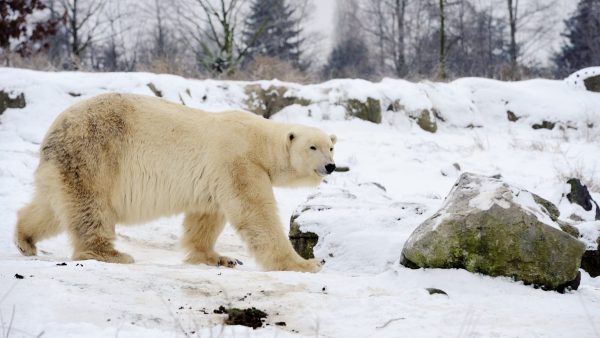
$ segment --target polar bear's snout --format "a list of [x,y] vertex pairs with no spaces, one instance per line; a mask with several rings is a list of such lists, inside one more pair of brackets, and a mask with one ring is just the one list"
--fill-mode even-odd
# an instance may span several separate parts
[[325,167],[327,174],[330,174],[335,170],[336,166],[334,163],[330,163],[326,165],[325,166]]

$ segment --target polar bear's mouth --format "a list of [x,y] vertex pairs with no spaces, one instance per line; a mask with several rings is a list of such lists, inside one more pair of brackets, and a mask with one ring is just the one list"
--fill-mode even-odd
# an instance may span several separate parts
[[327,176],[329,174],[326,172],[321,172],[320,170],[316,169],[314,171],[316,175],[322,178],[323,177]]

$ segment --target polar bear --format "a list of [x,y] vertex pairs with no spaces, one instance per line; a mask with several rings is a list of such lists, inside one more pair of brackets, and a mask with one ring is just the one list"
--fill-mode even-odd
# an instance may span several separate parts
[[91,259],[116,263],[133,263],[133,257],[114,249],[115,224],[130,224],[146,222],[164,216],[184,213],[182,244],[187,252],[187,263],[234,266],[237,260],[217,254],[214,245],[227,220],[233,226],[263,269],[317,272],[321,266],[314,260],[305,260],[296,253],[287,238],[280,222],[272,187],[316,186],[335,169],[333,154],[336,137],[315,128],[294,124],[277,123],[246,112],[209,113],[149,96],[110,93],[101,95],[75,104],[59,115],[50,128],[40,148],[40,162],[35,174],[35,193],[32,201],[19,210],[15,233],[15,242],[21,253],[28,256],[36,254],[36,242],[67,230],[74,246],[73,260]]

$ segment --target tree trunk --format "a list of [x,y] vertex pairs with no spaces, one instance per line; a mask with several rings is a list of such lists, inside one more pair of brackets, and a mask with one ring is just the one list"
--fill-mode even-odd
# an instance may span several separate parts
[[518,63],[517,65],[518,50],[516,42],[517,20],[517,12],[518,0],[507,0],[509,15],[510,37],[510,48],[509,52],[510,60],[510,76],[512,80],[516,80],[518,77]]
[[446,74],[446,50],[445,19],[445,14],[444,10],[445,0],[439,0],[440,20],[440,25],[439,36],[440,34],[439,43],[439,72],[438,77],[441,79],[446,79],[447,75]]
[[405,75],[406,71],[405,51],[405,47],[404,40],[405,36],[404,26],[405,16],[406,0],[395,0],[395,9],[397,20],[397,50],[396,71],[397,75],[401,77]]

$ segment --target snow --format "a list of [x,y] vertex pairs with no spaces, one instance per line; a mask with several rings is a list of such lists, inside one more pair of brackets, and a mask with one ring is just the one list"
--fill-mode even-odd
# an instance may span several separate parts
[[[217,250],[246,263],[234,269],[182,264],[183,253],[178,247],[182,217],[164,218],[141,226],[117,228],[117,248],[135,256],[136,264],[126,265],[70,261],[71,248],[66,234],[39,243],[39,257],[22,257],[11,242],[17,210],[29,200],[33,187],[33,173],[38,163],[38,146],[54,117],[71,104],[100,93],[115,91],[153,95],[146,84],[153,83],[166,99],[211,111],[245,107],[244,82],[189,80],[174,76],[143,73],[52,73],[0,68],[0,90],[25,93],[27,107],[7,110],[0,116],[0,235],[0,326],[15,337],[44,333],[43,337],[100,336],[178,337],[183,336],[301,337],[306,336],[341,337],[436,337],[457,336],[480,337],[587,337],[600,335],[600,278],[592,278],[583,271],[580,289],[563,294],[538,290],[507,278],[495,278],[457,270],[428,269],[412,270],[397,264],[403,244],[417,226],[439,209],[461,171],[489,175],[501,174],[504,181],[537,194],[557,204],[565,221],[573,213],[587,217],[578,226],[588,241],[599,235],[600,224],[564,198],[566,177],[579,174],[597,185],[589,186],[593,197],[599,201],[600,96],[562,81],[537,80],[509,83],[468,77],[448,83],[417,82],[389,79],[376,83],[353,80],[339,80],[307,86],[270,81],[258,82],[264,88],[274,85],[291,86],[291,94],[312,100],[310,107],[292,106],[273,116],[273,120],[310,124],[338,136],[335,153],[336,164],[350,166],[348,173],[335,173],[320,188],[275,189],[282,223],[287,228],[291,214],[313,194],[328,194],[327,200],[311,199],[315,205],[327,201],[333,207],[310,220],[322,239],[316,249],[317,256],[327,258],[323,271],[317,273],[261,272],[229,225],[218,241]],[[384,109],[397,99],[405,109],[398,112],[384,111],[382,125],[348,118],[338,103],[350,97],[365,100],[368,96],[378,99]],[[223,315],[212,313],[219,305],[258,308],[268,312],[267,326],[261,329],[221,326]],[[421,130],[407,114],[434,107],[445,120],[434,135]],[[545,120],[558,123],[554,130],[532,130],[531,125]],[[443,289],[449,296],[427,294],[427,287]],[[511,110],[522,119],[509,123],[506,111]],[[345,192],[358,196],[356,200],[335,197]],[[457,162],[462,170],[448,170]],[[370,182],[384,185],[385,192]],[[273,325],[283,320],[286,327]],[[14,320],[8,324],[14,309]]]

